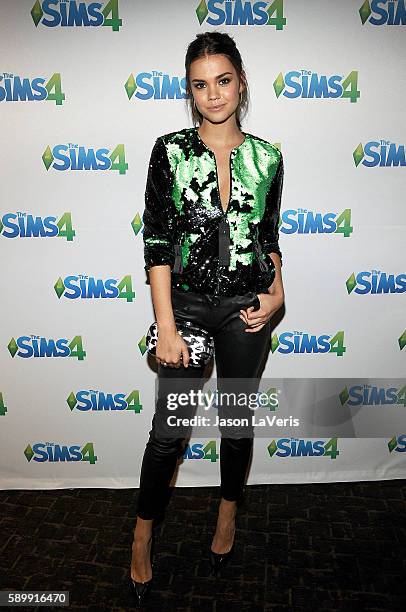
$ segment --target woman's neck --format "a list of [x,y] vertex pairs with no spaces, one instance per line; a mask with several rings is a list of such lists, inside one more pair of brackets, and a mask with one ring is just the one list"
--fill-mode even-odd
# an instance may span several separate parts
[[237,146],[243,142],[245,137],[235,122],[228,124],[226,122],[222,124],[215,124],[204,121],[198,129],[198,133],[207,146],[211,148],[218,148],[218,149]]

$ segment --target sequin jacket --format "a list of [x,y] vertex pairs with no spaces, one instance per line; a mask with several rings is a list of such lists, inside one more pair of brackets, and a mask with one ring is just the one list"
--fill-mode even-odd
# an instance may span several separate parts
[[215,154],[203,141],[195,127],[165,134],[156,139],[150,158],[145,193],[145,207],[143,215],[143,234],[146,283],[150,285],[149,270],[152,266],[169,264],[171,268],[172,287],[184,291],[226,296],[243,295],[249,292],[266,292],[274,280],[275,267],[268,253],[275,252],[282,258],[278,242],[279,236],[278,228],[284,168],[282,155],[279,149],[260,137],[245,132],[245,140],[230,152],[230,197],[226,213],[222,208],[219,191]]

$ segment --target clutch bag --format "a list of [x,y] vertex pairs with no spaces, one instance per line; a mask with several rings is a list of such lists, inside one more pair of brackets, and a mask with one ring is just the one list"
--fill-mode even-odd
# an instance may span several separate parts
[[[198,326],[188,321],[176,321],[177,330],[187,345],[190,357],[189,366],[196,367],[201,367],[207,364],[214,354],[214,340],[212,335],[205,329]],[[146,335],[146,351],[155,356],[158,337],[157,321],[154,321],[149,328]]]

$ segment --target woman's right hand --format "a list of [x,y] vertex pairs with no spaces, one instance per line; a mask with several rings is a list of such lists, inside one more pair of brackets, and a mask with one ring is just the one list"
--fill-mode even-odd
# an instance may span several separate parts
[[177,332],[162,330],[158,332],[158,336],[156,350],[156,360],[170,367],[179,368],[182,362],[185,368],[189,366],[189,354],[187,345],[180,334]]

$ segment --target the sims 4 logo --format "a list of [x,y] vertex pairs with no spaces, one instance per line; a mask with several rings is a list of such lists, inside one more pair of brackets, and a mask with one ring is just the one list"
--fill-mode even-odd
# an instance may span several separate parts
[[22,211],[6,212],[0,219],[0,236],[7,238],[64,238],[68,241],[72,241],[77,232],[73,229],[71,212],[64,212],[61,217],[50,215],[44,217],[38,216]]
[[31,10],[31,15],[36,28],[39,24],[45,27],[53,28],[58,27],[107,27],[112,29],[112,31],[119,31],[122,21],[119,16],[119,9],[118,0],[109,0],[105,2],[87,2],[76,0],[36,0]]

